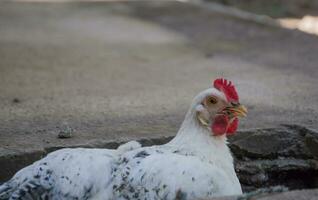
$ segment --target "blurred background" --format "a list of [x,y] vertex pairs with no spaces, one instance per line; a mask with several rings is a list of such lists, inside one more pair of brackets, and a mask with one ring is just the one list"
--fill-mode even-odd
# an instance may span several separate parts
[[271,0],[267,1],[257,0],[209,0],[207,1],[215,2],[226,5],[234,7],[254,13],[263,15],[267,15],[276,19],[279,18],[299,18],[303,17],[307,15],[311,15],[313,16],[317,15],[318,9],[317,11],[318,3],[316,0]]
[[[252,153],[244,156],[249,158],[267,152],[274,152],[263,158],[277,159],[287,155],[297,161],[285,165],[283,179],[289,177],[294,188],[309,188],[318,187],[316,158],[318,150],[317,122],[318,116],[318,0],[231,0],[129,1],[6,0],[0,2],[0,166],[0,182],[8,178],[17,170],[53,150],[64,147],[115,147],[121,142],[133,139],[142,139],[149,144],[163,142],[175,135],[194,96],[202,90],[210,87],[215,78],[224,77],[235,82],[242,103],[246,104],[250,115],[240,123],[240,130],[253,135],[249,130],[268,130],[263,134],[284,133],[275,139],[276,143],[260,136],[255,142],[236,143],[236,147]],[[252,179],[245,179],[246,188],[263,187],[269,174]],[[299,176],[307,177],[300,183],[292,181]],[[255,153],[255,145],[266,148]],[[293,148],[291,154],[286,153],[286,148]],[[278,170],[272,176],[283,172]],[[305,167],[297,171],[299,166]]]
[[307,33],[318,34],[318,1],[314,0],[271,0],[267,1],[259,0],[208,0],[206,1],[216,2],[225,5],[238,8],[255,14],[269,16],[275,19],[285,28],[298,29]]

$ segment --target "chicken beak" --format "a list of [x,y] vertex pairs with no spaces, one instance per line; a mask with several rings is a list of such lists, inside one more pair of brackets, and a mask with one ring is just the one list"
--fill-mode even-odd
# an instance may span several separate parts
[[247,116],[247,112],[248,112],[246,107],[244,105],[240,105],[241,104],[228,108],[228,112],[229,111],[236,117],[245,117]]

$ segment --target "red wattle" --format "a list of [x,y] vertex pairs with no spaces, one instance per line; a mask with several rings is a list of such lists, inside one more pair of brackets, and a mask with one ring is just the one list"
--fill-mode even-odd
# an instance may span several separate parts
[[226,133],[229,122],[229,120],[227,116],[223,115],[217,115],[215,118],[211,128],[212,129],[212,133],[216,136],[225,134]]
[[238,118],[235,118],[229,125],[227,131],[227,135],[233,135],[237,130],[239,123],[239,122]]

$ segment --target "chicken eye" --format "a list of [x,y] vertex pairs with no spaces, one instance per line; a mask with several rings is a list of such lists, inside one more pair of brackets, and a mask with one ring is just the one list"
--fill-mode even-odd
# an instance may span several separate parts
[[214,104],[216,104],[218,102],[216,98],[215,97],[211,97],[208,99],[209,103]]

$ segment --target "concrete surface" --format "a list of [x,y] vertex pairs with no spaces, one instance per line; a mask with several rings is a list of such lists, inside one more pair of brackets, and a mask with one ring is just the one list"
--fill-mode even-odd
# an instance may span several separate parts
[[[241,129],[278,126],[280,124],[299,124],[312,128],[318,128],[318,79],[318,38],[304,33],[266,26],[216,13],[204,8],[180,2],[147,2],[113,3],[109,2],[89,3],[17,3],[1,2],[0,7],[0,159],[7,166],[0,169],[0,181],[6,179],[18,169],[38,158],[48,151],[59,147],[85,145],[102,146],[109,143],[139,138],[158,138],[175,134],[192,99],[198,92],[210,86],[213,79],[222,76],[228,78],[236,83],[242,102],[249,108],[249,117],[241,122]],[[75,129],[71,139],[58,139],[56,135],[67,127]]]

